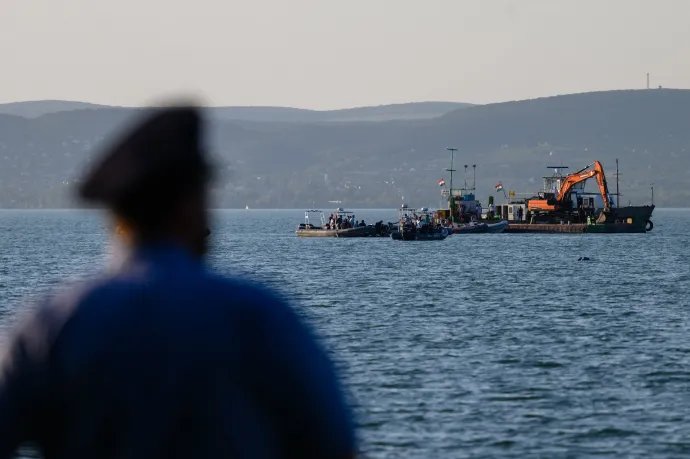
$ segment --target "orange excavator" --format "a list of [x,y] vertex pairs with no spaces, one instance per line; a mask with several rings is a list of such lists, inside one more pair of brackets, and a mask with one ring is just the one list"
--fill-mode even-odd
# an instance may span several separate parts
[[610,204],[609,193],[603,167],[599,161],[594,161],[593,163],[582,169],[564,178],[562,185],[558,193],[554,198],[546,199],[530,199],[528,202],[528,211],[535,213],[545,213],[562,210],[566,210],[572,206],[572,202],[570,199],[570,194],[574,186],[587,180],[593,177],[596,179],[603,200],[604,208],[596,222],[603,223],[606,218],[606,214],[610,212]]

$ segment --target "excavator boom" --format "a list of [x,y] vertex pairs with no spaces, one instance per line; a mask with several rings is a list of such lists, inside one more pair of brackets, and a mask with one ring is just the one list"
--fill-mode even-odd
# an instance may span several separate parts
[[576,185],[595,176],[603,201],[604,207],[604,212],[610,212],[610,204],[608,188],[602,164],[598,161],[594,161],[593,163],[581,170],[570,175],[565,178],[557,196],[555,205],[550,204],[546,201],[542,200],[530,200],[528,204],[528,209],[541,210],[554,210],[561,205]]
[[603,167],[599,161],[595,161],[594,166],[598,173],[596,176],[597,183],[599,187],[599,190],[603,200],[604,206],[604,211],[609,213],[610,209],[610,205],[609,192],[607,183]]

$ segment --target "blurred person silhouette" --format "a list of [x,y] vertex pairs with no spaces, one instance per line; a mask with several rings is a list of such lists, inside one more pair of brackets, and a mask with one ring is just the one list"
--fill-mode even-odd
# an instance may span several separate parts
[[[110,245],[109,256],[109,265],[111,269],[119,269],[121,265],[127,258],[128,254],[130,254],[134,247],[132,243],[132,230],[128,227],[126,223],[119,218],[115,217],[114,232]],[[208,227],[205,232],[205,237],[210,236],[211,232]]]
[[243,280],[222,278],[204,266],[207,235],[207,189],[211,168],[201,144],[202,122],[196,107],[171,107],[157,110],[112,147],[81,184],[80,195],[84,200],[106,206],[114,215],[131,253],[116,270],[40,300],[13,335],[0,362],[0,459],[10,458],[21,443],[34,443],[46,458],[354,458],[355,444],[352,419],[331,361],[293,310],[274,293]]

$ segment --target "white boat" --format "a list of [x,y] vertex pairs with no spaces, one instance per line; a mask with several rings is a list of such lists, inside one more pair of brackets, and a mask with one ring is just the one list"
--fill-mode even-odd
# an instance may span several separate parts
[[[324,213],[320,210],[310,209],[305,212],[305,222],[299,225],[296,234],[300,237],[334,237],[338,238],[351,237],[368,237],[377,235],[377,226],[372,225],[358,226],[341,229],[331,229],[328,227]],[[334,213],[335,216],[347,217],[352,213],[338,207]],[[320,225],[311,222],[310,217],[313,213],[320,216]]]

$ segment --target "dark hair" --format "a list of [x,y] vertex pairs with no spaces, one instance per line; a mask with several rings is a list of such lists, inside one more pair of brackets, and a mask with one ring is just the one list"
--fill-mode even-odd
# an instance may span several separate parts
[[190,169],[183,171],[179,169],[172,169],[131,189],[123,196],[112,204],[113,211],[131,224],[134,231],[139,232],[154,233],[162,231],[175,218],[182,200],[188,196],[203,192],[211,176],[211,171],[208,165],[202,163],[195,165],[190,165]]

